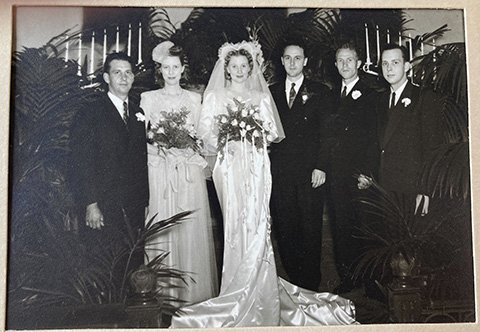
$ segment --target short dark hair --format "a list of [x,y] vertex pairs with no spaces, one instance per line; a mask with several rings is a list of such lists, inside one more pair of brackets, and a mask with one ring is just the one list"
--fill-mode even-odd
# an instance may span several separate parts
[[402,56],[402,57],[404,60],[404,62],[410,62],[409,58],[408,57],[408,53],[407,48],[401,45],[390,43],[385,46],[381,54],[382,54],[381,60],[383,60],[383,53],[388,50],[393,50],[397,49],[401,50]]
[[301,36],[297,37],[289,36],[284,38],[281,44],[281,53],[282,57],[285,50],[288,46],[297,46],[301,48],[304,52],[305,57],[309,57],[307,55],[307,49],[306,44],[304,40]]
[[110,63],[114,60],[121,60],[129,62],[132,67],[133,70],[134,66],[132,58],[129,56],[124,52],[116,52],[114,53],[110,53],[107,57],[104,64],[104,73],[109,73],[110,67]]
[[355,44],[350,42],[346,42],[348,43],[344,43],[337,48],[335,55],[335,60],[340,50],[345,49],[346,49],[350,50],[354,52],[357,58],[358,61],[360,58]]
[[250,76],[253,70],[254,62],[253,64],[253,59],[252,55],[246,50],[245,49],[241,49],[237,50],[233,50],[227,53],[224,60],[224,73],[226,81],[231,79],[231,75],[227,72],[227,68],[232,57],[235,56],[244,56],[248,59],[249,69],[248,76]]

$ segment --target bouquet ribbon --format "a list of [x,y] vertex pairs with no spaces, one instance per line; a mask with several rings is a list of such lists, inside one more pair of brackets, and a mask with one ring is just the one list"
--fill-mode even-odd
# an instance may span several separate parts
[[157,166],[161,163],[165,163],[165,173],[166,185],[163,197],[166,199],[170,198],[172,194],[177,195],[177,207],[183,211],[190,209],[187,194],[189,189],[188,184],[193,182],[192,173],[192,166],[202,169],[207,166],[207,162],[197,153],[190,149],[182,149],[172,148],[170,149],[160,150],[160,152],[156,155],[149,154],[149,166]]

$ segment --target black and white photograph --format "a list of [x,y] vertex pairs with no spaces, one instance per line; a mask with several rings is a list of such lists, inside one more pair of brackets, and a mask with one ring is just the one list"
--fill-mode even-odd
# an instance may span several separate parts
[[26,0],[0,6],[8,10],[5,62],[1,71],[5,86],[2,145],[5,218],[4,233],[4,330],[41,330],[343,326],[349,331],[367,325],[383,331],[392,329],[444,331],[451,330],[474,331],[479,327],[476,282],[479,236],[475,229],[474,119],[477,84],[474,72],[476,33],[471,22],[480,11],[469,1],[423,5],[390,1],[374,6],[366,1],[336,4],[320,1],[274,4],[221,4],[154,2],[39,2]]

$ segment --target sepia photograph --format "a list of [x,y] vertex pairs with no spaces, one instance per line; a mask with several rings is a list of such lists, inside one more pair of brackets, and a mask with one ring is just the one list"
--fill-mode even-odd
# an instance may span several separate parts
[[479,253],[475,223],[474,123],[476,82],[473,72],[477,39],[471,22],[479,12],[470,1],[443,1],[439,4],[402,2],[306,1],[279,4],[172,2],[53,1],[49,3],[24,0],[5,5],[6,59],[1,73],[5,86],[2,145],[4,224],[4,284],[3,313],[5,330],[34,330],[345,326],[349,330],[368,326],[381,331],[393,329],[445,331],[452,329],[471,331],[479,327],[475,253]]

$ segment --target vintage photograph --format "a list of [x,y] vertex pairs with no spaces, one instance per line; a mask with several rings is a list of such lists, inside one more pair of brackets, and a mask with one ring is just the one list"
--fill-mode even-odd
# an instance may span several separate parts
[[110,7],[18,5],[13,7],[8,185],[8,251],[6,293],[6,330],[116,328],[194,328],[430,324],[464,326],[477,322],[473,241],[469,94],[465,10],[424,8],[152,7]]

